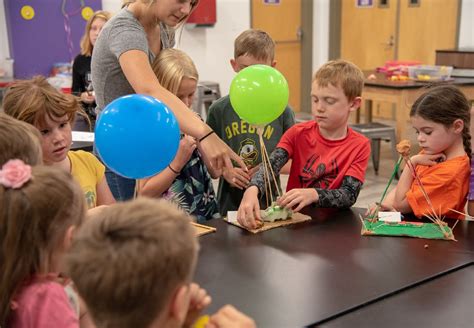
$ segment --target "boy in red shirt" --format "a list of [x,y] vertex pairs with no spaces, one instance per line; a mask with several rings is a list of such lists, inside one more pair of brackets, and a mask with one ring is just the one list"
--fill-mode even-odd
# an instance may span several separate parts
[[[348,125],[349,114],[358,109],[361,103],[361,97],[364,81],[363,73],[352,63],[343,60],[329,61],[317,71],[313,79],[311,92],[313,121],[298,124],[289,129],[283,136],[276,148],[270,156],[270,163],[276,175],[290,158],[292,162],[286,193],[277,200],[278,205],[298,211],[310,204],[320,207],[329,207],[344,208],[352,206],[355,202],[363,183],[370,153],[370,145],[368,139],[352,130]],[[239,223],[250,228],[257,228],[256,220],[260,220],[260,211],[258,199],[265,191],[264,171],[262,167],[252,180],[243,197],[237,215]]]

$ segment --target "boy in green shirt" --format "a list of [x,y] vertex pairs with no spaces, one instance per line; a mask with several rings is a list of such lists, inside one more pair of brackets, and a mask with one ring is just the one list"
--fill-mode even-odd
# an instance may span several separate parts
[[[249,171],[247,172],[238,167],[224,171],[219,183],[217,196],[221,215],[226,216],[228,211],[234,211],[238,209],[245,189],[262,161],[261,152],[256,129],[240,118],[231,105],[229,96],[225,96],[213,103],[209,109],[207,123],[224,142],[243,159]],[[261,30],[249,29],[240,34],[234,42],[234,58],[230,60],[232,68],[237,72],[251,65],[260,64],[275,67],[276,63],[274,59],[275,43],[267,33]],[[263,136],[268,153],[271,153],[276,146],[284,132],[294,125],[294,112],[287,106],[284,111],[276,120],[265,126]]]

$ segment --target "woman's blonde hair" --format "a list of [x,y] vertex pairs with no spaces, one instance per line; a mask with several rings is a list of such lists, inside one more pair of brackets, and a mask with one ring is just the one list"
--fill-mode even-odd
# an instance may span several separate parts
[[184,77],[198,81],[199,77],[197,70],[191,58],[183,51],[176,49],[163,49],[155,59],[152,65],[153,70],[162,86],[171,92],[176,95],[178,92],[181,82]]
[[98,18],[108,21],[111,17],[111,15],[109,12],[105,11],[96,11],[92,16],[87,22],[85,29],[85,33],[81,39],[80,45],[81,49],[81,54],[86,56],[90,56],[92,55],[93,47],[90,40],[90,32],[93,21]]
[[[123,8],[127,6],[132,3],[139,1],[142,3],[146,4],[149,7],[159,0],[122,0],[122,4],[121,8]],[[200,0],[191,0],[191,9],[189,14],[181,19],[179,22],[177,27],[178,27],[185,23],[190,14],[194,11],[198,4]]]
[[45,77],[37,76],[29,80],[21,80],[12,84],[6,91],[3,101],[3,108],[5,113],[17,119],[36,126],[44,124],[46,116],[52,120],[56,121],[66,115],[70,124],[74,121],[76,113],[88,119],[76,97],[72,95],[63,93],[56,89],[48,83]]
[[22,187],[15,189],[0,185],[0,238],[1,242],[0,253],[0,326],[5,327],[10,312],[11,302],[23,283],[36,274],[46,274],[51,272],[51,255],[62,246],[67,231],[71,226],[80,225],[86,213],[85,199],[82,190],[74,179],[69,173],[54,167],[37,166],[32,168],[32,177]]
[[0,167],[4,165],[9,159],[19,159],[27,164],[32,166],[40,164],[43,162],[42,156],[41,135],[37,129],[31,125],[16,119],[4,113],[0,113]]

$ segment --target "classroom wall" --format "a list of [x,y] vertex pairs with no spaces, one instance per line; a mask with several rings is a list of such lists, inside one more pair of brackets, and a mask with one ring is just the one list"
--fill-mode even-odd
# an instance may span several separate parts
[[[183,29],[178,47],[189,53],[196,63],[202,80],[217,81],[220,85],[222,94],[226,94],[234,74],[229,65],[228,61],[232,55],[233,40],[239,32],[250,27],[250,0],[217,0],[217,24],[212,28],[205,28]],[[328,57],[328,34],[329,0],[314,0],[313,13],[313,71],[326,61]],[[460,29],[459,46],[466,47],[474,47],[474,22],[471,18],[474,7],[474,0],[462,0],[461,28]],[[0,0],[0,60],[10,55],[8,46],[5,21],[4,0]],[[103,9],[113,12],[118,12],[122,0],[102,0]]]

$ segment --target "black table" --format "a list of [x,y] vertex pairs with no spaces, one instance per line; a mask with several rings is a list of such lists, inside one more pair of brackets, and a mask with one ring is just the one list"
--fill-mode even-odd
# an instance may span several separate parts
[[[363,209],[342,210],[320,209],[309,212],[314,220],[292,226],[271,230],[255,235],[220,220],[211,220],[208,224],[217,228],[217,232],[200,237],[201,249],[196,271],[195,280],[205,288],[214,299],[208,312],[213,313],[224,304],[232,304],[255,319],[259,327],[295,327],[328,322],[332,319],[399,291],[419,284],[472,263],[474,256],[474,223],[460,222],[455,229],[456,242],[437,240],[426,240],[413,238],[361,236],[358,215]],[[472,306],[465,313],[474,320]]]

